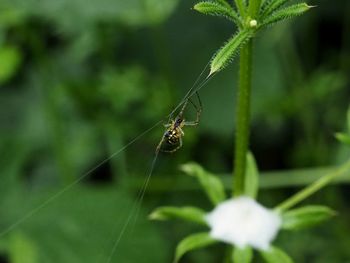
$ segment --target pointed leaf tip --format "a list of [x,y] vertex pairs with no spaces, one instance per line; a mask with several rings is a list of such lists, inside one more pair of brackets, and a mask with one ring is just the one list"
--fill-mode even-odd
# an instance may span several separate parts
[[208,172],[198,164],[194,163],[189,163],[185,164],[180,167],[182,171],[189,175],[196,177],[211,202],[215,205],[225,200],[226,199],[226,195],[225,191],[224,186],[221,181],[218,177]]
[[310,6],[305,3],[299,3],[301,4],[297,4],[289,6],[285,8],[280,9],[274,12],[270,15],[264,19],[263,18],[262,26],[265,26],[279,22],[283,20],[291,18],[302,15],[304,13],[312,8],[314,6]]
[[210,75],[221,70],[227,66],[233,60],[234,56],[238,53],[240,48],[251,38],[253,34],[251,30],[245,29],[238,32],[238,33],[234,35],[226,42],[222,48],[220,48],[214,56],[211,62],[210,69]]
[[288,230],[300,230],[298,229],[308,228],[321,223],[335,216],[337,212],[328,207],[319,205],[311,205],[295,209],[285,212],[282,216],[282,228]]
[[178,244],[176,249],[174,263],[177,263],[182,257],[184,255],[188,252],[201,248],[203,248],[216,243],[218,242],[212,238],[209,234],[210,233],[204,232],[206,233],[201,233],[193,234],[189,236],[184,239]]
[[205,212],[202,210],[196,207],[160,207],[155,210],[149,215],[149,219],[154,220],[159,220],[180,219],[192,222],[203,225],[207,225],[206,221],[205,220]]
[[246,158],[247,159],[246,164],[246,173],[244,185],[244,194],[255,199],[257,197],[259,184],[259,174],[255,159],[252,153],[248,151]]

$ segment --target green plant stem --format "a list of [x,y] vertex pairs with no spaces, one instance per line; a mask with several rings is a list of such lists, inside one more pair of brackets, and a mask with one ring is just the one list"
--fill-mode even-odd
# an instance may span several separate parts
[[248,13],[249,15],[252,19],[256,19],[259,12],[260,7],[261,3],[261,0],[251,0],[253,1],[249,1]]
[[246,164],[246,154],[248,149],[249,139],[250,108],[251,79],[252,61],[252,40],[249,40],[247,44],[241,49],[240,56],[239,82],[238,89],[238,93],[236,115],[236,129],[235,144],[234,167],[234,171],[233,190],[234,196],[238,196],[243,194],[244,188],[244,180]]
[[245,8],[244,1],[242,0],[234,0],[236,6],[239,13],[242,17],[245,17]]
[[349,171],[350,167],[350,160],[347,161],[347,162],[340,166],[337,170],[322,177],[313,183],[294,195],[284,201],[275,208],[276,211],[281,212],[285,211],[294,206],[311,195],[315,193],[327,185],[336,178],[342,175],[348,171]]

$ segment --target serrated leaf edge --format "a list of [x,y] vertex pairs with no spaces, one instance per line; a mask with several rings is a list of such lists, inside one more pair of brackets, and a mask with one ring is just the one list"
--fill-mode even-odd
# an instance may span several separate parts
[[[210,71],[209,76],[216,72],[217,72],[223,69],[229,64],[230,64],[239,51],[242,46],[253,36],[253,31],[248,29],[244,29],[239,31],[239,32],[235,34],[227,41],[224,44],[213,56],[210,66]],[[223,54],[225,53],[229,52],[228,53],[230,54]]]

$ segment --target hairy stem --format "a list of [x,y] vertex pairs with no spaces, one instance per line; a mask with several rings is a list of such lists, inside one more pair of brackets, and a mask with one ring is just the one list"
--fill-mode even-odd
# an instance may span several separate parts
[[279,205],[275,208],[276,211],[281,212],[285,211],[294,206],[327,185],[332,181],[345,173],[350,170],[350,160],[347,161],[347,162],[340,166],[337,170],[322,177],[313,183],[294,195],[284,201]]
[[249,139],[250,108],[251,79],[252,63],[252,40],[249,40],[247,44],[241,49],[240,56],[239,82],[238,89],[238,93],[236,115],[236,129],[235,144],[234,167],[233,194],[236,196],[243,194],[244,188],[244,181],[246,162],[246,154],[248,149]]

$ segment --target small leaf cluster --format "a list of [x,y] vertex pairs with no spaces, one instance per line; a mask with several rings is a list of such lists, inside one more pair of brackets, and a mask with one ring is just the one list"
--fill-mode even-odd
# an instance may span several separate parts
[[313,7],[304,3],[299,3],[285,7],[285,6],[289,0],[252,0],[248,1],[242,0],[234,0],[235,6],[231,6],[226,0],[208,0],[197,3],[194,7],[194,9],[199,12],[208,15],[224,17],[232,22],[237,26],[238,30],[216,53],[212,58],[211,65],[210,75],[223,69],[228,65],[243,46],[251,39],[252,39],[259,30],[281,21],[298,16],[309,10],[309,9]]
[[335,136],[337,139],[339,141],[344,144],[348,146],[350,146],[350,106],[347,112],[347,132],[339,132],[335,134]]
[[[192,234],[183,239],[177,246],[175,254],[174,262],[178,262],[185,254],[191,251],[219,243],[219,241],[212,238],[209,233],[206,218],[207,213],[201,208],[190,206],[178,207],[164,206],[156,209],[149,215],[150,219],[163,221],[173,219],[178,219],[197,224],[203,227],[207,227],[207,231]],[[327,207],[319,205],[311,205],[285,211],[274,210],[280,214],[282,221],[281,229],[290,231],[304,229],[318,224],[327,220],[336,214],[333,210]],[[181,166],[181,170],[187,174],[196,178],[211,203],[215,206],[227,199],[227,197],[224,186],[219,177],[207,171],[197,163],[189,163]],[[256,198],[258,193],[258,183],[259,173],[253,155],[247,154],[246,180],[244,195],[249,197]],[[294,261],[282,250],[272,245],[267,251],[258,251],[266,263],[289,263]],[[253,256],[253,252],[252,248],[248,246],[244,248],[234,247],[230,258],[230,262],[239,263],[248,263],[252,261]]]

